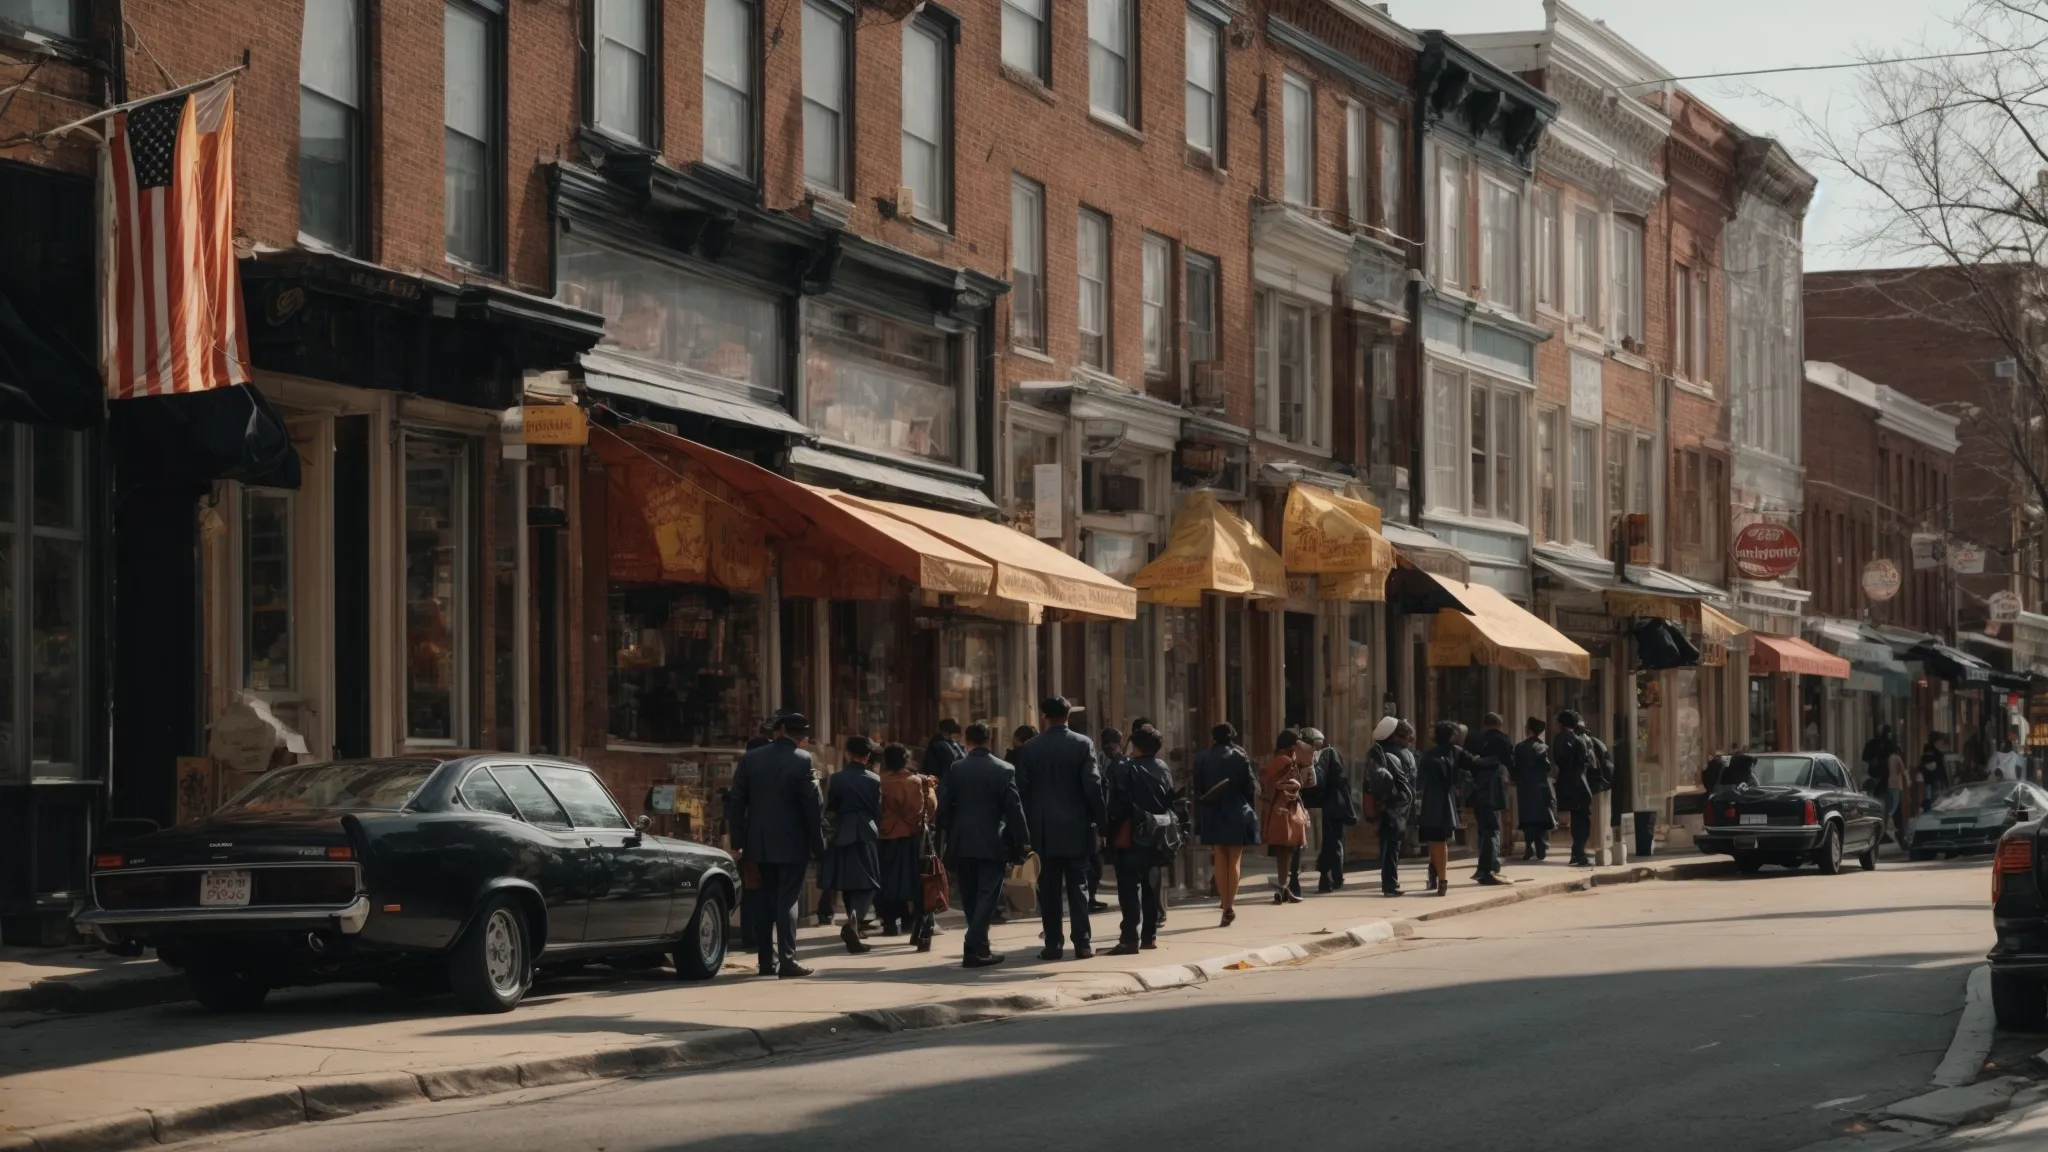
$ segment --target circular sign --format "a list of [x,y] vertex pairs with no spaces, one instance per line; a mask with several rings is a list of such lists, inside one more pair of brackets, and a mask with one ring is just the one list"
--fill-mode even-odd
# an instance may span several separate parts
[[1732,545],[1733,558],[1738,569],[1744,576],[1756,579],[1772,579],[1786,575],[1796,568],[1801,556],[1801,542],[1793,529],[1785,525],[1768,522],[1756,522],[1746,526],[1737,533]]
[[2023,608],[2023,602],[2019,595],[2009,590],[2001,590],[1990,595],[1986,601],[1990,621],[1996,623],[2012,623],[2018,619]]
[[1861,586],[1867,598],[1879,602],[1888,601],[1898,593],[1901,587],[1901,575],[1897,567],[1891,560],[1879,558],[1867,563],[1861,576]]

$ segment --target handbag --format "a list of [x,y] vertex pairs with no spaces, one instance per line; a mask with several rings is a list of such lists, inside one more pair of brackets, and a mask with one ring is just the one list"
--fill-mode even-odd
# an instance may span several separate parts
[[1134,812],[1128,824],[1130,849],[1143,852],[1162,863],[1171,860],[1182,846],[1182,832],[1178,819],[1171,813]]
[[948,897],[949,878],[942,860],[937,855],[930,830],[926,828],[924,835],[921,857],[921,883],[923,912],[935,915],[951,910]]

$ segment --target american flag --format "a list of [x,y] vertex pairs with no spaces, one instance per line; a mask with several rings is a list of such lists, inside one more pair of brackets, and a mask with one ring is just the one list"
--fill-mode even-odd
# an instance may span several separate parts
[[243,306],[233,240],[233,82],[223,81],[207,88],[147,103],[113,116],[108,153],[109,283],[103,342],[103,374],[110,399],[201,391],[250,381]]

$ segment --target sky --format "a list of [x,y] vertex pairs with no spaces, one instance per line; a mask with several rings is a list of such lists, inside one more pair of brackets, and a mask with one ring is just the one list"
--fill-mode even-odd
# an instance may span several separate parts
[[[1852,61],[1869,54],[1916,55],[1931,43],[1938,49],[1954,39],[1948,23],[1964,11],[1968,0],[1711,0],[1707,3],[1673,4],[1663,0],[1574,0],[1574,9],[1599,20],[1676,76]],[[1812,271],[1884,264],[1882,255],[1858,250],[1851,240],[1870,205],[1811,160],[1807,128],[1786,103],[1829,125],[1838,133],[1854,131],[1854,69],[1687,82],[1683,85],[1747,131],[1776,136],[1822,179],[1806,222],[1806,267]],[[1542,0],[1390,0],[1389,14],[1411,29],[1441,29],[1454,34],[1541,29],[1545,21]]]

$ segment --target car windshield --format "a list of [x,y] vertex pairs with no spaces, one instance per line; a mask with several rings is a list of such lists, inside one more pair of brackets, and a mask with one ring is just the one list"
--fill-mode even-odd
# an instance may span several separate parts
[[1775,756],[1758,756],[1752,769],[1752,775],[1758,786],[1798,786],[1804,782],[1810,762],[1806,757]]
[[400,810],[438,767],[437,762],[414,760],[379,760],[286,767],[269,772],[221,807],[223,812],[284,812],[329,809],[354,810]]
[[2009,805],[2019,784],[2011,782],[1997,783],[1981,783],[1962,786],[1939,796],[1929,808],[1933,811],[1957,811],[2001,807]]

